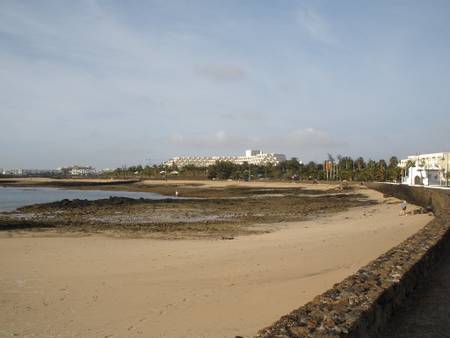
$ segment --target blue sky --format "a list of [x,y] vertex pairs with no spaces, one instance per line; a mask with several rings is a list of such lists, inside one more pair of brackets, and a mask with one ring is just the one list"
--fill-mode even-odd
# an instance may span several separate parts
[[0,168],[21,167],[51,168],[69,164],[91,164],[99,168],[162,161],[174,155],[239,154],[249,147],[298,157],[304,161],[325,159],[328,153],[379,159],[395,154],[401,157],[418,152],[450,151],[450,2],[445,1],[145,1],[9,1],[0,1]]

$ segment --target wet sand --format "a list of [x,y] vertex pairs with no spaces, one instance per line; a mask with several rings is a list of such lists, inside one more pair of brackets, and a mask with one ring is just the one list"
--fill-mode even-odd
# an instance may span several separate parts
[[221,180],[181,180],[170,180],[166,181],[156,180],[145,180],[140,182],[140,184],[148,186],[166,184],[167,185],[189,185],[194,187],[221,188],[234,186],[241,187],[264,188],[290,188],[297,187],[295,188],[326,190],[336,187],[339,184],[335,182],[329,183],[325,182],[321,182],[317,184],[305,183],[301,182],[260,180],[251,181]]
[[[260,180],[256,180],[248,182],[244,181],[228,180],[196,180],[174,179],[162,180],[164,179],[148,179],[138,182],[142,185],[152,186],[157,185],[186,185],[194,187],[213,187],[220,188],[233,186],[248,187],[271,188],[289,188],[294,186],[296,187],[320,189],[328,189],[334,187],[338,184],[330,182],[331,183],[320,182],[320,184],[312,184],[299,182],[283,181]],[[132,183],[137,181],[134,179],[90,178],[76,178],[56,179],[44,177],[25,177],[23,178],[4,178],[0,179],[0,184],[11,185],[41,185],[58,183],[61,185],[67,184],[69,187],[72,183],[85,184],[94,183],[103,184]]]
[[356,208],[310,221],[275,224],[280,230],[269,234],[244,236],[231,240],[180,240],[118,239],[100,236],[43,238],[15,237],[8,233],[0,233],[0,336],[77,337],[219,337],[250,336],[288,312],[300,306],[381,254],[405,239],[432,219],[426,214],[399,216],[398,200],[383,198],[378,192],[366,191],[381,204]]

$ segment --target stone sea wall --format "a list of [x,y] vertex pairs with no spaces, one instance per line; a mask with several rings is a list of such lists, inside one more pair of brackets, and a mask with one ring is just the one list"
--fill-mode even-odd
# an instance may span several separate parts
[[381,192],[387,195],[393,196],[398,198],[423,207],[432,210],[437,217],[450,218],[450,189],[444,189],[423,187],[380,183],[367,183],[368,187]]
[[421,206],[426,210],[433,211],[436,217],[422,229],[399,245],[393,248],[339,283],[334,285],[331,289],[316,297],[312,301],[284,316],[272,325],[260,331],[255,337],[262,338],[335,337],[374,337],[379,330],[384,327],[391,315],[406,298],[413,293],[419,283],[425,280],[431,268],[438,260],[444,250],[450,250],[450,192],[440,189],[433,189],[376,183],[372,183],[368,187]]

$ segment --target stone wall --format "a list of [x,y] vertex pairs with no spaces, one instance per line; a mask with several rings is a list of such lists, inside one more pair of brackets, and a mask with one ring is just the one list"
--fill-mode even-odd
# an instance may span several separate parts
[[432,210],[437,217],[450,217],[450,189],[429,188],[425,187],[401,185],[380,183],[367,183],[368,187],[372,189],[377,190],[385,194],[396,197],[398,198],[423,207]]
[[436,216],[433,220],[417,233],[379,257],[326,292],[316,297],[310,302],[280,319],[271,326],[260,331],[255,337],[262,338],[337,337],[373,337],[386,323],[391,315],[406,298],[413,293],[418,284],[425,280],[430,269],[438,260],[444,250],[450,250],[450,232],[449,228],[450,202],[449,191],[419,187],[414,187],[374,183],[368,187],[421,206],[426,209],[432,210]]

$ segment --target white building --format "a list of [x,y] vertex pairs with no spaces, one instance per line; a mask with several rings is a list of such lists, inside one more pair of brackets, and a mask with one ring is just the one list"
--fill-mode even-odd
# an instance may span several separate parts
[[450,152],[442,152],[440,153],[425,154],[408,156],[408,158],[401,160],[398,166],[403,169],[402,172],[402,183],[410,185],[437,186],[448,186],[448,174],[450,166]]
[[20,176],[23,175],[23,169],[3,169],[1,172],[2,176],[3,175]]
[[96,169],[90,166],[84,166],[74,165],[72,166],[59,168],[57,169],[67,174],[69,174],[73,176],[85,176],[94,175],[97,173]]
[[197,156],[179,157],[175,157],[163,163],[168,166],[174,166],[181,167],[189,165],[197,167],[207,167],[214,164],[218,161],[227,161],[231,162],[235,164],[243,164],[246,162],[250,164],[259,165],[267,165],[269,164],[276,165],[286,160],[286,156],[282,154],[270,153],[264,153],[259,150],[247,150],[244,156],[213,156],[201,157]]

